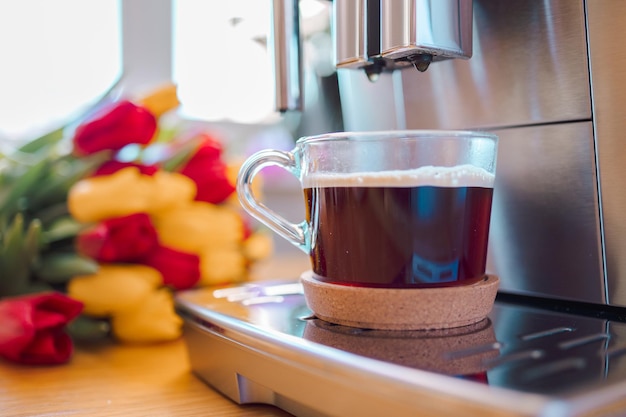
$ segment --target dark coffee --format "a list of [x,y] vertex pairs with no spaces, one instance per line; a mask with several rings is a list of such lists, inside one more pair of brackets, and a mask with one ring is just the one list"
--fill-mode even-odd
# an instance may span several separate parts
[[484,276],[485,270],[494,176],[472,167],[444,168],[430,168],[430,170],[377,174],[316,177],[308,181],[304,189],[308,220],[312,230],[312,245],[311,258],[313,270],[321,281],[350,285],[396,288],[406,288],[461,285],[476,282]]

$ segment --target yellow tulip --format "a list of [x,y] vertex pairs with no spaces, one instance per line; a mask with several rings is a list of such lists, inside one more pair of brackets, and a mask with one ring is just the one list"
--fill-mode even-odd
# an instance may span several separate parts
[[182,206],[170,210],[158,212],[153,215],[153,221],[162,245],[190,253],[199,254],[210,248],[216,248],[241,242],[243,238],[243,223],[241,217],[237,212],[230,208],[203,202],[195,202]]
[[113,174],[84,179],[77,182],[70,189],[67,202],[70,213],[77,220],[81,222],[96,222],[106,218],[117,217],[139,212],[142,212],[146,204],[146,191],[137,188],[137,184],[141,175],[137,168],[125,168]]
[[200,254],[200,265],[201,277],[199,285],[204,286],[217,285],[236,282],[244,280],[247,272],[246,267],[247,263],[245,258],[241,251],[238,247],[223,247],[219,248],[213,248]]
[[151,179],[151,199],[150,206],[146,208],[145,212],[150,213],[155,213],[176,208],[185,205],[194,200],[197,190],[195,182],[187,176],[177,173],[162,171],[157,171],[152,177],[148,177],[143,179]]
[[269,257],[273,251],[273,239],[269,232],[263,230],[254,233],[245,240],[243,244],[243,253],[248,260],[253,261],[258,261]]
[[74,277],[69,283],[67,290],[69,296],[84,303],[84,313],[88,315],[102,317],[135,308],[140,302],[162,284],[162,275],[156,270],[147,266],[136,264],[103,264],[95,274]]
[[161,289],[152,293],[146,297],[132,309],[115,314],[112,318],[111,323],[112,330],[115,337],[122,342],[135,343],[150,343],[167,341],[176,339],[180,337],[182,333],[182,319],[176,315],[173,301],[171,293],[165,289]]
[[181,174],[159,171],[152,176],[142,175],[138,169],[133,167],[127,167],[112,174],[83,179],[74,184],[69,191],[67,203],[71,215],[78,221],[87,223],[100,221],[109,218],[119,217],[135,213],[159,211],[180,205],[192,200],[196,194],[195,182]]
[[243,160],[239,161],[234,161],[228,164],[227,163],[227,167],[226,174],[228,179],[232,184],[236,184],[237,180],[238,173],[243,162]]
[[146,108],[158,119],[163,114],[178,107],[180,104],[177,94],[177,85],[169,83],[160,87],[146,96],[139,99],[138,104]]

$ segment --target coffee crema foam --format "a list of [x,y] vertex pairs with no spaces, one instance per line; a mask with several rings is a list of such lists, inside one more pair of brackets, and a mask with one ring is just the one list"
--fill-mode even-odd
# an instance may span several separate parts
[[410,170],[399,170],[375,172],[337,173],[318,173],[307,176],[303,181],[304,188],[323,187],[408,187],[427,186],[450,187],[475,187],[494,188],[495,175],[479,167],[468,165],[461,165],[452,167],[426,166]]

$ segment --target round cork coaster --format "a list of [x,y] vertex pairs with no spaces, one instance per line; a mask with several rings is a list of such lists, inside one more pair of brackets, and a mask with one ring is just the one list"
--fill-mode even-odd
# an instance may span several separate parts
[[500,279],[494,275],[486,275],[484,279],[474,284],[455,287],[400,289],[357,287],[325,283],[316,279],[314,273],[309,270],[301,275],[301,280],[307,305],[319,319],[346,326],[370,329],[403,330],[420,330],[453,328],[476,323],[486,317],[493,307]]

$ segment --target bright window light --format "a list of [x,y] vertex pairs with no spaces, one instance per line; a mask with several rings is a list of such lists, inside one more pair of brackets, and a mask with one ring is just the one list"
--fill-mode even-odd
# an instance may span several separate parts
[[269,56],[266,46],[266,37],[269,29],[271,12],[269,0],[231,0],[227,1],[187,0],[174,0],[173,81],[178,85],[181,104],[180,114],[186,117],[210,121],[228,121],[240,123],[260,123],[268,120],[273,115],[273,86]]
[[74,113],[106,91],[121,74],[120,9],[118,0],[22,0],[0,2],[0,114],[0,140],[21,140],[55,127]]

